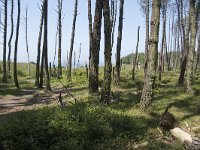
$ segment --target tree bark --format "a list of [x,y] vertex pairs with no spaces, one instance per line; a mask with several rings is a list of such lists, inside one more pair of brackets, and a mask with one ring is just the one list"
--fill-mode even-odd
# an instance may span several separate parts
[[50,80],[48,68],[48,25],[47,27],[48,21],[48,0],[44,0],[44,5],[43,3],[44,7],[44,33],[43,48],[44,56],[43,60],[44,59],[45,79],[46,90],[51,91]]
[[189,33],[185,33],[188,31],[185,32],[185,28],[183,16],[183,0],[178,0],[178,1],[176,0],[176,1],[178,8],[178,17],[180,21],[180,31],[182,38],[181,37],[182,43],[181,41],[182,45],[181,44],[182,50],[181,48],[182,52],[181,67],[180,75],[179,76],[178,83],[180,86],[184,85],[184,79],[186,67],[187,59],[188,48],[189,44],[188,41],[189,43],[188,39]]
[[88,15],[89,29],[89,62],[91,58],[92,45],[93,33],[92,25],[92,21],[91,6],[91,0],[88,0]]
[[[39,70],[40,64],[41,50],[41,40],[42,36],[43,24],[44,20],[43,13],[44,11],[43,10],[44,8],[42,4],[41,16],[40,23],[39,35],[38,38],[37,51],[38,49],[37,56],[36,70],[36,74],[35,85],[39,87],[40,77],[40,68]],[[42,65],[41,67],[43,67]]]
[[184,41],[183,56],[181,64],[181,71],[179,76],[178,85],[183,86],[184,84],[184,80],[186,69],[188,59],[189,45],[189,39],[190,27],[190,23],[189,19],[190,21],[190,15],[188,21],[185,34],[184,39],[185,37]]
[[28,7],[26,7],[26,13],[25,20],[25,24],[26,38],[26,47],[28,59],[28,75],[30,78],[30,57],[29,53],[28,40]]
[[74,51],[74,66],[73,70],[75,73],[76,67],[76,51]]
[[77,14],[78,0],[75,0],[74,13],[74,17],[72,27],[71,42],[70,50],[69,55],[69,62],[68,63],[69,67],[67,72],[67,76],[68,80],[71,80],[71,76],[72,64],[72,58],[73,50],[74,42],[75,34],[75,30],[76,24]]
[[161,80],[162,76],[163,66],[164,64],[163,63],[164,59],[163,61],[163,55],[165,54],[163,54],[165,46],[166,29],[166,18],[167,20],[166,16],[167,10],[166,3],[164,2],[161,4],[163,5],[162,8],[162,21],[163,19],[162,28],[162,38],[161,49],[160,54],[159,69],[158,67],[159,71],[159,80]]
[[102,14],[102,10],[103,4],[102,0],[96,0],[95,13],[93,27],[92,38],[92,42],[90,39],[90,53],[89,76],[89,93],[94,93],[98,91],[98,83],[99,65],[99,54],[100,48],[101,32],[101,28]]
[[170,11],[169,18],[169,22],[168,29],[169,27],[168,32],[169,32],[168,35],[168,40],[166,52],[166,57],[167,71],[171,70],[170,69],[170,54],[171,56],[170,52],[171,38],[171,29],[170,31],[171,25],[171,13]]
[[14,57],[14,69],[13,73],[14,77],[14,82],[16,87],[19,88],[18,78],[17,73],[17,58],[18,44],[19,33],[20,23],[20,0],[18,0],[18,12],[17,19],[16,34],[15,44]]
[[118,33],[117,44],[116,59],[115,75],[115,79],[114,79],[116,84],[119,84],[120,78],[121,62],[120,64],[121,60],[120,62],[121,58],[121,44],[122,38],[123,22],[123,18],[124,4],[124,0],[120,0],[120,9],[119,20]]
[[149,44],[149,14],[150,8],[149,10],[150,5],[150,1],[148,0],[146,0],[146,4],[145,2],[146,6],[146,12],[145,10],[146,21],[146,31],[145,46],[145,61],[144,72],[146,77],[146,71],[147,67],[148,63],[147,65],[148,60],[148,56]]
[[111,82],[111,75],[112,69],[111,58],[112,54],[111,37],[111,30],[112,32],[110,16],[109,0],[104,0],[103,3],[103,9],[104,23],[104,27],[105,45],[104,55],[105,59],[104,76],[104,82],[102,94],[101,100],[104,102],[106,102],[108,104],[110,101]]
[[150,46],[148,56],[148,65],[146,74],[144,84],[143,90],[140,102],[140,106],[142,110],[144,110],[148,109],[151,105],[153,96],[153,92],[156,76],[157,63],[158,53],[158,45],[159,33],[160,15],[160,9],[161,1],[153,0],[152,3],[152,13],[151,22],[151,26],[150,43],[149,41]]
[[196,25],[197,27],[197,22],[195,7],[195,0],[190,0],[190,15],[189,19],[190,17],[189,24],[190,22],[191,32],[190,43],[188,57],[187,65],[186,76],[186,88],[188,93],[193,94],[194,94],[193,88],[192,87],[193,71],[194,57],[196,42],[196,34],[197,30]]
[[11,44],[13,36],[14,30],[14,25],[13,16],[14,8],[14,4],[13,0],[11,0],[11,31],[10,38],[8,44],[9,49],[7,63],[8,71],[8,75],[10,79],[12,75],[11,74],[11,57],[10,59],[11,55],[11,52],[12,48]]
[[199,31],[198,42],[198,46],[197,50],[196,61],[195,70],[196,72],[199,68],[200,56],[200,29]]
[[61,57],[61,53],[62,39],[62,0],[58,0],[58,71],[57,78],[61,78],[60,77],[62,74],[62,70]]
[[137,42],[135,54],[135,59],[133,59],[133,63],[132,76],[132,80],[135,80],[135,73],[136,67],[138,60],[138,53],[139,41],[139,37],[140,33],[139,35],[140,30],[140,26],[138,27],[137,38]]
[[113,15],[112,28],[112,43],[111,41],[112,45],[112,49],[113,48],[114,42],[114,34],[115,36],[114,32],[115,34],[115,29],[117,14],[117,8],[118,4],[117,6],[118,0],[114,0],[116,1],[113,0],[113,7],[114,7],[113,10]]
[[7,83],[7,77],[6,62],[6,54],[7,46],[6,48],[7,40],[7,7],[8,1],[6,0],[4,0],[4,34],[3,49],[3,83]]
[[80,42],[79,53],[77,65],[77,69],[79,66],[81,53],[81,44]]

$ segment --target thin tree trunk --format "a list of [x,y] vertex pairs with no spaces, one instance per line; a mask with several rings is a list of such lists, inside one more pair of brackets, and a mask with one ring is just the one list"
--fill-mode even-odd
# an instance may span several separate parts
[[91,0],[88,0],[88,14],[89,28],[89,63],[91,58],[92,44],[93,33],[92,26],[92,21],[91,6]]
[[186,69],[188,56],[189,48],[189,38],[190,26],[189,19],[188,22],[186,30],[186,35],[183,37],[185,37],[184,42],[184,47],[185,45],[183,53],[183,58],[181,64],[181,70],[178,81],[178,85],[183,86],[184,84],[184,78]]
[[[39,73],[40,79],[38,88],[43,88],[43,84],[44,70],[44,61],[45,53],[44,55],[45,51],[44,53],[44,47],[42,51],[41,61],[41,65],[40,68],[41,66],[40,71],[40,75]],[[44,5],[44,2],[43,3]],[[43,15],[43,17],[44,17],[44,16]],[[43,40],[43,42],[44,42],[44,41]]]
[[174,43],[173,48],[174,52],[173,63],[173,70],[176,71],[177,62],[178,56],[177,44],[178,32],[176,22],[174,25]]
[[70,50],[69,55],[69,60],[68,64],[69,66],[69,70],[67,72],[67,76],[68,80],[71,80],[71,76],[72,64],[72,58],[73,50],[74,42],[75,34],[75,30],[76,24],[77,14],[78,0],[75,0],[74,13],[74,17],[72,27],[71,42]]
[[17,19],[16,34],[15,44],[14,57],[14,69],[13,73],[14,77],[14,82],[16,87],[19,88],[19,86],[17,74],[17,58],[18,44],[19,33],[20,23],[20,0],[18,0],[18,12]]
[[112,47],[113,49],[114,41],[114,37],[115,33],[114,35],[115,31],[115,29],[117,14],[117,7],[118,5],[117,4],[118,0],[115,0],[115,4],[113,0],[114,5],[113,3],[114,7],[113,5],[114,9],[113,7],[114,11],[113,9],[114,13],[113,11],[114,14],[113,15],[112,28]]
[[76,51],[74,51],[74,68],[73,69],[75,73],[76,70]]
[[7,78],[6,63],[6,49],[7,51],[6,47],[7,49],[6,43],[7,45],[7,7],[8,1],[6,0],[4,0],[4,35],[3,50],[3,82],[6,83],[7,83]]
[[135,54],[135,60],[134,58],[133,63],[132,76],[132,80],[135,80],[135,73],[136,67],[138,60],[138,53],[139,41],[139,37],[140,33],[139,35],[140,30],[140,26],[138,26],[137,38],[137,42]]
[[169,26],[169,29],[168,33],[169,31],[168,36],[168,43],[166,42],[167,47],[166,45],[167,48],[166,49],[166,57],[167,71],[171,70],[170,69],[170,54],[171,56],[170,51],[171,36],[171,29],[170,31],[171,25],[171,14],[170,12],[169,19],[169,23],[168,28]]
[[108,104],[110,101],[111,83],[111,76],[112,68],[111,59],[112,53],[111,36],[111,29],[112,31],[111,24],[110,15],[109,0],[104,0],[103,3],[103,8],[104,24],[104,28],[105,42],[105,46],[104,55],[105,59],[104,76],[104,82],[102,95],[101,100],[102,102],[106,102]]
[[26,7],[26,11],[25,24],[26,38],[26,47],[28,59],[28,75],[30,78],[30,57],[29,53],[28,40],[28,7]]
[[77,65],[77,69],[79,66],[81,53],[81,44],[80,42],[79,53]]
[[174,58],[173,60],[174,57],[174,53],[172,49],[173,47],[174,42],[173,44],[174,32],[174,17],[175,13],[173,9],[173,13],[172,16],[173,14],[172,19],[171,32],[172,35],[171,36],[170,49],[170,61],[169,59],[170,68],[174,68],[173,67]]
[[62,0],[58,0],[58,71],[57,78],[61,78],[60,77],[62,74],[62,70],[61,57],[61,53],[62,39]]
[[14,4],[13,0],[11,0],[11,31],[10,38],[8,44],[9,49],[7,62],[8,64],[7,63],[8,69],[8,75],[10,79],[12,77],[11,72],[11,57],[10,59],[11,55],[11,52],[12,48],[11,44],[13,36],[14,30],[14,25],[13,16],[14,8]]
[[147,67],[148,63],[147,65],[148,60],[148,56],[149,42],[149,15],[150,7],[149,9],[150,5],[150,1],[148,0],[146,0],[146,10],[145,14],[146,18],[146,31],[145,46],[145,59],[144,72],[146,77],[146,71]]
[[120,9],[119,20],[118,33],[117,44],[116,59],[115,75],[115,83],[118,84],[119,84],[120,78],[120,72],[121,68],[120,70],[121,66],[120,62],[121,56],[121,44],[122,38],[123,22],[123,18],[124,4],[124,0],[120,0]]
[[197,71],[199,67],[200,57],[200,29],[199,31],[198,42],[198,46],[197,51],[196,60],[195,71]]
[[55,65],[55,61],[57,48],[57,42],[58,32],[56,30],[55,43],[55,49],[54,54],[53,65]]
[[186,76],[186,88],[188,93],[194,94],[193,88],[192,87],[193,71],[194,57],[196,42],[196,34],[197,30],[196,29],[197,23],[195,7],[195,0],[190,0],[190,15],[189,19],[190,18],[189,22],[191,29],[191,34],[189,50],[188,57],[187,65]]
[[[102,14],[102,10],[103,4],[102,0],[96,0],[95,12],[93,28],[92,37],[92,42],[90,36],[90,53],[89,76],[89,93],[94,93],[98,91],[98,83],[99,65],[99,54],[100,48],[101,32],[101,28]],[[91,19],[90,18],[89,21],[89,25],[91,21]],[[91,15],[89,14],[88,14],[89,16]]]
[[168,43],[167,49],[168,47],[168,53],[165,55],[167,55],[166,59],[167,57],[166,61],[167,65],[167,71],[171,70],[170,69],[170,57],[171,53],[170,49],[171,41],[171,13],[170,11],[169,18],[169,27],[168,25],[169,29],[168,37],[168,41],[167,45]]
[[48,25],[47,27],[48,21],[48,0],[44,0],[44,33],[43,48],[44,56],[43,60],[44,59],[45,79],[46,90],[51,91],[50,82],[50,80],[48,68],[48,34],[47,36],[48,32]]
[[143,90],[140,102],[140,106],[142,110],[144,110],[148,109],[151,105],[153,96],[153,92],[156,76],[157,63],[158,53],[158,45],[159,33],[160,15],[160,11],[161,1],[153,0],[152,5],[152,9],[151,26],[150,43],[149,42],[150,46],[148,56],[148,65],[146,74],[144,84]]
[[163,55],[165,54],[163,54],[165,46],[165,42],[166,32],[166,14],[167,10],[166,6],[164,6],[166,4],[163,4],[163,12],[162,13],[163,19],[162,17],[163,21],[163,22],[162,26],[163,24],[162,30],[163,28],[162,33],[162,41],[160,54],[159,69],[158,67],[159,71],[159,79],[160,81],[162,77],[163,65],[164,65],[163,62]]
[[[40,77],[40,68],[39,70],[40,64],[41,50],[41,43],[42,35],[43,25],[44,19],[43,14],[44,10],[43,12],[44,8],[42,3],[41,17],[40,22],[40,26],[38,39],[37,50],[38,50],[37,55],[36,71],[36,74],[35,85],[39,87]],[[43,67],[42,65],[41,67]],[[41,86],[40,88],[42,88]]]
[[[177,2],[178,7],[180,11],[178,15],[179,18],[180,16],[180,24],[181,28],[180,26],[181,31],[182,39],[181,37],[182,43],[181,41],[182,45],[181,44],[182,49],[181,49],[182,51],[181,67],[180,75],[179,76],[178,83],[181,87],[184,83],[184,79],[186,67],[187,60],[187,56],[189,44],[189,38],[188,40],[189,33],[185,33],[184,19],[183,18],[183,0],[179,0],[179,2]],[[185,31],[187,32],[189,32],[189,31]]]

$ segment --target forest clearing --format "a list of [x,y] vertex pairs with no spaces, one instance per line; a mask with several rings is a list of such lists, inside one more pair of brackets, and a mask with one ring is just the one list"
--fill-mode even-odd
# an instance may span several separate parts
[[[87,90],[88,84],[86,76],[85,68],[77,69],[73,74],[73,78],[71,83],[66,85],[70,90],[71,94],[75,96],[78,102],[76,105],[74,99],[64,90],[56,78],[51,78],[53,93],[48,94],[43,90],[33,89],[34,85],[33,77],[27,80],[26,72],[22,71],[22,75],[19,79],[21,86],[20,90],[15,89],[13,82],[6,84],[1,84],[0,97],[0,133],[1,145],[6,149],[94,149],[132,149],[139,144],[149,142],[149,144],[138,149],[184,149],[184,145],[177,140],[173,139],[167,132],[162,135],[158,129],[161,116],[167,106],[171,105],[169,112],[175,116],[177,126],[189,131],[187,123],[192,132],[196,137],[200,137],[200,130],[199,126],[200,118],[199,111],[200,105],[199,101],[200,95],[200,79],[196,75],[193,87],[197,93],[195,96],[186,94],[183,88],[177,86],[176,82],[178,78],[178,73],[172,71],[164,73],[162,82],[156,82],[155,97],[153,101],[152,110],[150,113],[141,113],[139,103],[143,85],[143,70],[138,70],[136,74],[137,80],[133,82],[131,76],[131,65],[122,66],[121,84],[117,86],[112,84],[112,93],[117,96],[108,106],[99,103],[100,99],[99,95],[90,96]],[[62,91],[64,107],[61,107],[59,101],[55,100],[59,95],[58,91]],[[16,102],[10,106],[1,102],[10,102],[9,98]],[[103,68],[100,68],[100,80],[103,80]],[[62,83],[66,83],[66,79],[61,79]],[[166,136],[168,144],[163,142]],[[21,101],[18,99],[28,99]]]
[[138,149],[145,150],[200,150],[200,0],[130,0],[126,1],[122,0],[73,0],[69,1],[61,0],[52,1],[46,0],[0,0],[0,33],[2,37],[0,41],[2,48],[0,60],[0,150],[127,150]]

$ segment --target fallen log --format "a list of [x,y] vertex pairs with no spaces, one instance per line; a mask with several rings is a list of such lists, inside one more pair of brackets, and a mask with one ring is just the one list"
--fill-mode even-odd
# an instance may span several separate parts
[[186,132],[181,129],[181,128],[176,127],[172,129],[171,128],[170,133],[181,142],[187,146],[185,147],[189,150],[200,150],[200,141],[198,140],[194,140],[192,136]]

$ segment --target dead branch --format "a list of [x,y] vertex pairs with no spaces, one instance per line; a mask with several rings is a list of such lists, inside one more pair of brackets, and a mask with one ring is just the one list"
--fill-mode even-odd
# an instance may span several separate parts
[[58,78],[58,80],[66,91],[67,91],[67,92],[74,100],[76,105],[78,102],[78,100],[73,96],[69,90],[62,82],[62,80],[61,82]]

